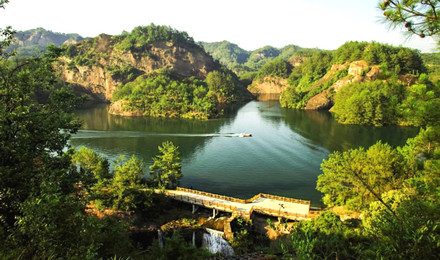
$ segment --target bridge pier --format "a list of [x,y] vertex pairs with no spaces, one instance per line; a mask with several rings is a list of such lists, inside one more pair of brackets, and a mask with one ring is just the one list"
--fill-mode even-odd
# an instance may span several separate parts
[[218,209],[217,211],[214,207],[213,209],[213,214],[212,218],[215,218],[218,213]]
[[195,214],[198,209],[198,205],[192,204],[192,214]]

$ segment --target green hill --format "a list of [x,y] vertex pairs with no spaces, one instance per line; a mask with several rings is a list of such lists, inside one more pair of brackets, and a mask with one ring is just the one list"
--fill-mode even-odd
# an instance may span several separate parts
[[67,47],[65,56],[60,58],[57,65],[57,69],[60,73],[59,77],[65,81],[74,85],[77,91],[87,94],[93,99],[108,102],[113,101],[110,113],[129,116],[176,117],[203,119],[211,118],[219,116],[223,108],[229,104],[247,99],[251,97],[250,93],[240,83],[235,74],[222,67],[219,63],[215,62],[211,56],[185,32],[181,32],[167,26],[159,26],[152,24],[148,26],[140,26],[135,28],[129,33],[113,36],[103,34],[97,37],[88,39]]
[[297,52],[303,50],[310,50],[294,45],[288,45],[282,48],[276,48],[271,46],[267,46],[251,51],[244,50],[236,44],[225,41],[220,42],[214,42],[210,43],[206,42],[201,43],[207,52],[212,55],[214,59],[218,60],[219,62],[235,72],[240,76],[245,73],[258,71],[261,67],[269,61],[276,58],[280,58],[287,61]]

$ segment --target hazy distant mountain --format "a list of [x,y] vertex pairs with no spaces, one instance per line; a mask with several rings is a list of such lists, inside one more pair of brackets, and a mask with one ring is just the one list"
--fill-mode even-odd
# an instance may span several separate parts
[[15,34],[16,42],[9,47],[8,51],[16,50],[19,55],[30,56],[36,55],[39,51],[44,51],[48,45],[53,44],[59,47],[63,44],[74,44],[84,39],[86,39],[75,33],[67,34],[54,32],[41,28],[34,29],[23,31],[19,31]]
[[275,58],[282,58],[283,60],[287,60],[298,51],[304,49],[294,45],[289,45],[279,49],[271,46],[267,46],[251,51],[247,51],[243,49],[236,44],[225,41],[220,42],[214,42],[210,43],[206,42],[201,42],[206,51],[212,55],[214,59],[218,60],[222,64],[235,71],[257,71],[267,62]]
[[245,50],[241,48],[237,45],[226,41],[220,42],[214,42],[210,43],[206,42],[201,42],[206,51],[211,54],[213,58],[226,65],[228,64],[232,66],[233,65],[243,64],[247,61],[249,57],[251,52]]

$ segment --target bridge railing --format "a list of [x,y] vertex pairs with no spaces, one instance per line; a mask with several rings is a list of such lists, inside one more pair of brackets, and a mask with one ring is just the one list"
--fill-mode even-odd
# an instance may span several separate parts
[[213,198],[221,199],[234,202],[241,203],[245,204],[254,202],[256,200],[262,197],[265,198],[278,200],[282,201],[295,203],[309,205],[311,204],[310,201],[303,200],[284,197],[279,196],[275,195],[260,193],[251,198],[246,200],[234,198],[232,197],[215,194],[186,188],[178,187],[177,186],[177,190],[205,196]]
[[279,217],[290,218],[294,217],[295,218],[308,218],[308,214],[304,214],[298,213],[282,210],[277,210],[263,207],[255,206],[253,207],[253,211],[259,212],[264,214]]
[[234,202],[241,203],[245,204],[247,200],[239,199],[227,196],[215,194],[191,189],[179,187],[177,187],[177,190],[191,193],[205,196],[213,198],[215,198],[230,201]]
[[303,200],[290,198],[278,196],[277,195],[265,194],[260,193],[262,197],[268,198],[287,202],[291,202],[301,204],[309,205],[312,203],[309,201]]
[[181,201],[200,205],[208,207],[214,207],[217,209],[228,212],[233,212],[237,211],[237,207],[227,204],[219,202],[212,201],[201,199],[196,198],[188,196],[180,195],[171,193],[167,193],[167,195]]

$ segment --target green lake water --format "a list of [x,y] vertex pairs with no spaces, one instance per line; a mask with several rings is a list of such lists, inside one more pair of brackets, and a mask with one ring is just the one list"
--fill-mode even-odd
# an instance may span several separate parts
[[[242,198],[249,198],[261,192],[307,200],[311,200],[313,205],[319,206],[321,195],[315,188],[322,160],[328,158],[329,153],[336,150],[343,151],[360,146],[367,147],[380,140],[394,146],[403,145],[407,139],[414,136],[419,132],[416,128],[350,126],[338,124],[329,112],[282,109],[278,101],[251,101],[235,110],[226,118],[202,121],[176,119],[132,118],[109,115],[105,104],[77,111],[77,115],[84,123],[79,133],[72,137],[70,144],[74,146],[85,146],[94,150],[114,162],[121,154],[128,157],[134,154],[145,162],[148,171],[148,166],[152,164],[152,157],[158,153],[157,147],[164,141],[171,141],[180,148],[183,176],[180,186],[187,187],[214,193]],[[245,138],[237,136],[241,133],[252,133],[253,137]]]

